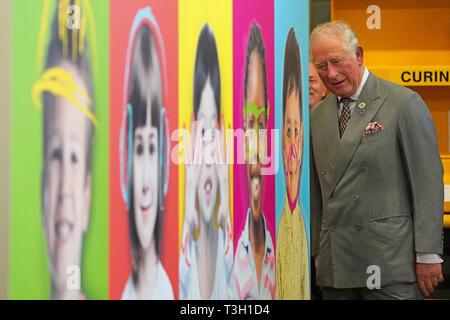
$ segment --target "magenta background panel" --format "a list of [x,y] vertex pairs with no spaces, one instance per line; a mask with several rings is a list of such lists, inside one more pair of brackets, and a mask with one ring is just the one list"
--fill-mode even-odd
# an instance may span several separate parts
[[[243,1],[235,0],[233,4],[233,43],[234,111],[233,113],[234,129],[243,129],[243,118],[242,114],[244,94],[244,83],[247,41],[250,29],[254,21],[260,26],[265,46],[266,58],[267,82],[268,97],[270,110],[268,125],[268,156],[275,160],[276,156],[271,154],[272,147],[270,139],[270,130],[274,128],[274,4],[273,0],[251,0]],[[237,242],[245,225],[245,219],[249,205],[248,184],[247,179],[246,166],[242,164],[236,164],[237,156],[237,149],[238,145],[235,139],[235,148],[234,153],[235,157],[234,176],[234,247],[236,247]],[[263,179],[263,197],[262,208],[270,234],[275,246],[275,175],[266,175]]]

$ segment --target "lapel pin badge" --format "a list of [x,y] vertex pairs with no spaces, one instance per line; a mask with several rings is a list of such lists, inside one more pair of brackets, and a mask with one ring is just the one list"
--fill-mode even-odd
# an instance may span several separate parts
[[364,113],[365,104],[366,103],[362,102],[357,106],[359,107],[358,114],[359,115],[363,115]]

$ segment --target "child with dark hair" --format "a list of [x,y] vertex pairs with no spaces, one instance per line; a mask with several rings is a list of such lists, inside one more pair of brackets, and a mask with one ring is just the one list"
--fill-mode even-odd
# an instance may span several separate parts
[[[245,155],[248,182],[250,207],[247,212],[245,227],[238,241],[236,251],[234,264],[233,279],[235,283],[237,298],[242,299],[273,299],[275,294],[275,253],[272,239],[267,227],[262,207],[263,176],[261,172],[263,166],[261,162],[260,153],[251,154],[250,149],[246,146]],[[255,130],[259,146],[265,145],[267,141],[258,141],[264,136],[259,134],[259,130],[267,129],[268,114],[267,85],[265,50],[261,31],[259,26],[254,22],[251,28],[247,44],[246,68],[244,83],[244,131]]]
[[284,164],[286,172],[286,199],[278,230],[276,263],[277,269],[277,299],[310,299],[309,281],[309,265],[308,246],[305,227],[298,202],[299,185],[301,170],[303,138],[302,103],[301,104],[302,94],[301,67],[299,47],[294,28],[290,28],[286,42],[284,61],[283,88],[283,123],[282,136],[284,155]]
[[150,7],[141,10],[136,17],[142,19],[130,36],[129,56],[131,60],[126,62],[129,72],[128,79],[125,80],[127,113],[129,123],[127,127],[127,144],[129,149],[127,162],[131,169],[126,195],[129,221],[129,228],[132,262],[132,272],[123,292],[122,299],[162,299],[167,300],[174,299],[172,287],[168,276],[161,262],[162,225],[164,214],[164,201],[163,188],[165,177],[159,173],[164,172],[168,164],[161,160],[161,154],[165,152],[159,142],[166,143],[163,130],[164,118],[163,110],[164,104],[162,72],[162,51],[158,46],[163,45],[153,29]]
[[[85,299],[79,278],[82,260],[83,235],[88,229],[90,212],[92,179],[91,170],[92,138],[97,121],[94,115],[94,96],[90,63],[87,54],[87,45],[83,30],[71,29],[66,26],[67,4],[73,4],[73,1],[58,1],[56,5],[56,11],[51,29],[51,35],[44,72],[41,78],[33,87],[33,100],[37,106],[41,106],[39,96],[43,92],[43,150],[42,197],[43,226],[45,234],[50,271],[52,299]],[[81,23],[83,29],[86,23]],[[87,17],[81,16],[82,21]]]
[[[201,164],[186,164],[185,213],[182,238],[182,249],[179,262],[180,281],[180,299],[226,299],[230,297],[233,245],[231,239],[231,234],[229,200],[228,168],[226,164],[208,161],[206,155]],[[201,141],[196,141],[198,127],[194,123],[191,129],[191,137],[190,152],[192,156],[198,152],[200,147],[197,143],[202,143],[203,153],[216,149],[208,147],[219,145],[224,152],[224,127],[218,128],[221,117],[221,86],[219,62],[215,36],[207,23],[201,30],[197,46],[194,75],[194,119],[201,128]]]

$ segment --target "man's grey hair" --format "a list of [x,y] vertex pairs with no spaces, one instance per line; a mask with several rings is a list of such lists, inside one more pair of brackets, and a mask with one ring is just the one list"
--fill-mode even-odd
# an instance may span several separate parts
[[[310,49],[313,44],[323,36],[328,36],[341,39],[343,49],[352,55],[352,57],[356,57],[356,51],[358,47],[358,40],[354,32],[346,22],[337,20],[337,21],[328,22],[323,24],[321,24],[314,28],[310,36]],[[310,50],[310,59],[313,63],[311,52]]]

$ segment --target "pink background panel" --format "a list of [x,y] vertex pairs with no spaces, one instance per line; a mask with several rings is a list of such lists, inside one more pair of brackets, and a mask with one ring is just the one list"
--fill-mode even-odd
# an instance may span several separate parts
[[[268,140],[268,157],[276,158],[271,153],[270,130],[274,128],[274,4],[272,0],[251,0],[243,1],[235,0],[233,4],[233,46],[234,108],[233,113],[234,129],[243,129],[243,118],[242,114],[244,94],[244,84],[247,41],[251,27],[254,21],[258,24],[261,29],[265,46],[267,81],[267,91],[269,103]],[[241,164],[237,164],[237,150],[238,146],[235,138],[234,153],[235,157],[234,176],[234,248],[245,226],[245,219],[249,205],[248,185],[247,178],[246,166]],[[268,229],[275,245],[275,175],[265,175],[263,181],[262,208],[266,221]]]

